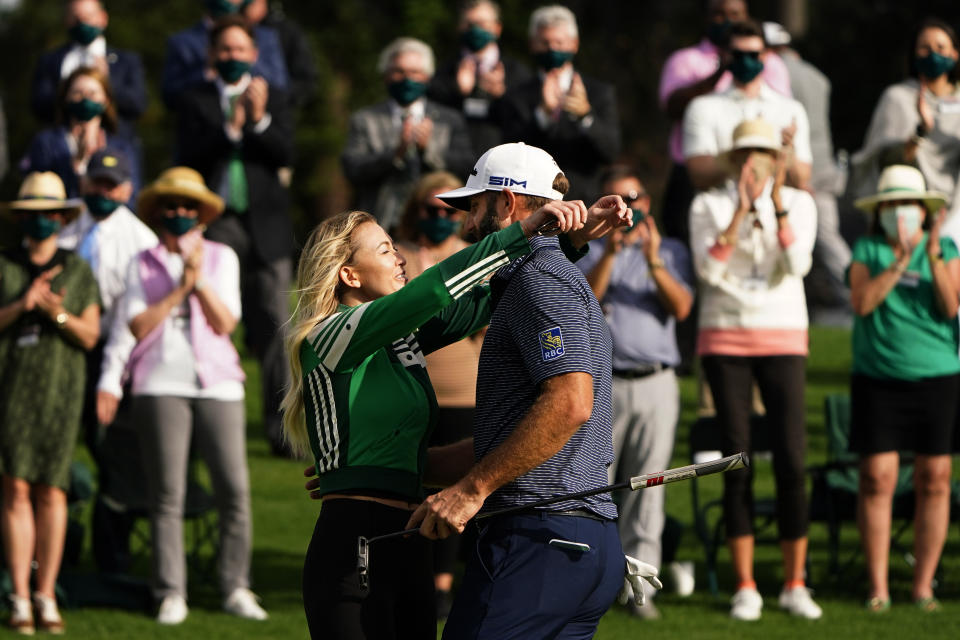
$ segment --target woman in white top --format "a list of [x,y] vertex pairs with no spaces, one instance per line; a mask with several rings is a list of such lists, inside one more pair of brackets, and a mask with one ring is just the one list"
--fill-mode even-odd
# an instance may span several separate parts
[[219,574],[226,612],[245,618],[262,619],[268,617],[249,588],[251,533],[248,474],[246,460],[243,373],[230,337],[240,317],[239,263],[235,253],[228,246],[202,239],[202,228],[223,212],[223,200],[207,189],[199,173],[184,166],[167,170],[139,196],[138,213],[159,232],[160,244],[139,254],[130,264],[124,313],[137,343],[129,361],[134,419],[141,429],[140,444],[150,503],[154,565],[154,594],[160,602],[157,622],[177,625],[186,618],[186,573],[182,525],[191,441],[209,468],[219,516],[220,535]]

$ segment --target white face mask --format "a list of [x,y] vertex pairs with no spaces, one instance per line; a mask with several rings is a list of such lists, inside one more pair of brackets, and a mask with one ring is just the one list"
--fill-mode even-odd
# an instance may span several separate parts
[[894,240],[899,239],[899,226],[901,219],[908,238],[912,237],[921,226],[923,209],[917,204],[902,204],[894,206],[888,206],[881,209],[879,220],[881,226],[889,239]]

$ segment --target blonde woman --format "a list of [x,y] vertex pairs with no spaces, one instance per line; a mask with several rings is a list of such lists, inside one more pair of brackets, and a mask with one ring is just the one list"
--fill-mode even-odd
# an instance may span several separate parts
[[442,467],[455,464],[440,448],[426,450],[438,407],[423,356],[473,333],[489,319],[489,288],[479,284],[488,274],[531,250],[526,239],[547,223],[557,222],[562,232],[581,228],[587,213],[581,202],[552,201],[524,221],[511,224],[429,268],[407,285],[406,261],[372,215],[357,211],[341,214],[320,224],[309,237],[298,270],[299,303],[290,324],[287,346],[293,382],[283,402],[285,436],[296,453],[312,453],[318,478],[311,484],[324,501],[305,560],[303,583],[304,604],[312,637],[333,638],[393,637],[400,628],[406,637],[435,637],[434,591],[429,541],[420,537],[385,541],[371,547],[369,591],[360,590],[356,567],[357,536],[371,537],[403,529],[421,498],[425,467],[434,480],[450,479]]

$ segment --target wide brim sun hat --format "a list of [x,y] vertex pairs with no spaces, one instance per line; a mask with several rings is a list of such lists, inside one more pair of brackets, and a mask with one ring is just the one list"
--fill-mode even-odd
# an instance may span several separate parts
[[877,194],[857,199],[854,203],[855,207],[868,213],[873,213],[881,203],[890,201],[911,200],[922,201],[929,212],[935,213],[945,206],[948,200],[947,195],[941,192],[927,190],[925,180],[922,173],[915,167],[904,165],[890,165],[883,170],[878,181]]
[[7,212],[16,212],[20,211],[29,212],[62,211],[68,223],[76,218],[83,209],[83,200],[79,198],[67,198],[64,185],[60,177],[55,172],[34,172],[27,175],[20,188],[17,199],[2,205],[3,210]]
[[137,213],[146,222],[152,226],[158,225],[161,212],[157,211],[157,202],[162,198],[170,196],[188,198],[198,202],[198,224],[208,225],[223,213],[224,201],[220,196],[208,189],[201,175],[194,169],[187,167],[172,167],[161,173],[155,181],[140,192],[137,203]]

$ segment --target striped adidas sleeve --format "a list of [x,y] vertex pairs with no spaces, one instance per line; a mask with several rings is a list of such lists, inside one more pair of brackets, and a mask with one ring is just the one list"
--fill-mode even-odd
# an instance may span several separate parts
[[529,245],[519,224],[516,223],[460,251],[422,273],[397,292],[351,308],[343,308],[320,323],[306,338],[322,364],[329,370],[340,371],[353,368],[378,349],[415,331],[452,302],[465,295],[490,274],[514,259],[529,252]]

